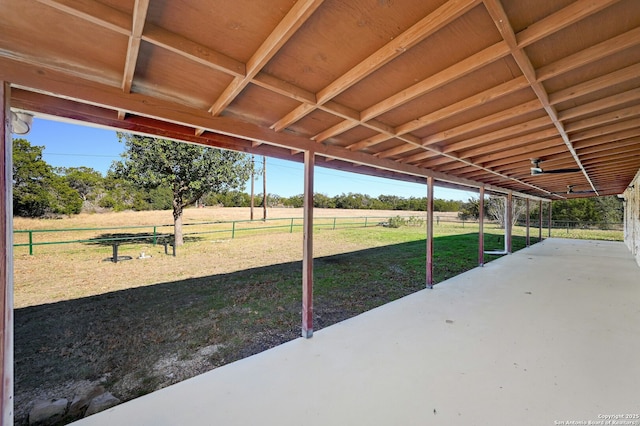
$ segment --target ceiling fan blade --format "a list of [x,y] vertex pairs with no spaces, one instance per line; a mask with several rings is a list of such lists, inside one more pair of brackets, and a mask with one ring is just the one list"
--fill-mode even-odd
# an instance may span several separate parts
[[580,169],[557,169],[553,170],[543,170],[542,173],[545,174],[553,174],[568,173],[572,173],[579,172],[582,170]]

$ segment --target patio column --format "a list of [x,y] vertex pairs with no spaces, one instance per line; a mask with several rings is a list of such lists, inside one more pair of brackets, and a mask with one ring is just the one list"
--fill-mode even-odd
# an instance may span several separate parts
[[484,223],[484,201],[485,189],[483,185],[479,189],[479,217],[479,231],[478,236],[479,240],[478,249],[478,259],[479,266],[484,266],[484,231],[483,227]]
[[542,218],[543,210],[542,212],[543,207],[543,203],[541,199],[539,202],[539,224],[538,241],[539,243],[542,239],[542,222],[543,224]]
[[551,238],[552,220],[552,201],[549,201],[548,206],[548,237]]
[[432,289],[433,287],[433,207],[434,185],[434,180],[432,176],[427,177],[427,230],[426,253],[426,268],[427,288]]
[[528,197],[526,200],[526,247],[530,247],[530,200]]
[[512,193],[510,190],[507,195],[506,205],[505,224],[505,249],[508,255],[512,253],[512,232],[513,210],[513,200]]
[[314,169],[315,153],[311,151],[305,151],[304,156],[304,197],[303,208],[304,212],[303,225],[303,266],[302,311],[302,337],[307,338],[311,338],[313,334],[313,221]]
[[0,420],[4,426],[13,424],[13,275],[13,233],[12,178],[12,145],[10,100],[11,102],[10,84],[0,80],[0,97],[2,101],[0,109],[3,120],[3,126],[0,132],[2,143],[0,149],[0,226],[2,237],[0,237],[0,281],[1,285],[0,294],[0,320],[2,324],[0,331],[0,361],[2,365],[1,385],[0,389],[2,404],[0,410]]

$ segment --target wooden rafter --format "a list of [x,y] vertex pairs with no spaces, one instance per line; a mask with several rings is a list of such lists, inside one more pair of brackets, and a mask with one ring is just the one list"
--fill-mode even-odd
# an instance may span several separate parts
[[[565,130],[562,122],[558,119],[557,112],[554,107],[550,104],[546,90],[538,79],[550,78],[553,75],[558,75],[548,71],[546,77],[543,70],[536,71],[530,61],[523,49],[518,44],[516,36],[512,28],[509,23],[509,19],[499,0],[483,0],[498,29],[509,46],[513,57],[527,79],[528,79],[542,106],[558,131],[568,149],[571,153],[577,165],[582,171],[585,177],[597,195],[597,190],[591,181],[589,176],[584,169],[578,156]],[[550,69],[557,70],[558,73],[577,66],[581,62],[576,59],[567,62],[566,58],[560,60],[553,64]]]
[[[527,23],[523,30],[515,34],[500,1],[451,0],[431,13],[416,19],[373,55],[365,56],[346,72],[341,71],[332,83],[318,91],[311,92],[280,76],[268,74],[262,69],[267,61],[284,59],[275,55],[283,43],[303,41],[317,22],[307,26],[306,12],[324,20],[325,4],[311,0],[296,2],[274,30],[262,32],[271,36],[250,42],[260,46],[246,64],[232,58],[232,49],[217,43],[221,51],[203,44],[216,38],[198,37],[184,27],[188,20],[176,21],[164,28],[156,16],[165,6],[157,6],[150,18],[145,20],[147,1],[131,2],[129,11],[92,0],[37,0],[68,15],[74,23],[80,18],[101,31],[127,37],[129,45],[121,57],[125,58],[123,74],[115,72],[116,67],[93,68],[90,61],[79,57],[59,58],[45,55],[42,49],[0,55],[11,62],[10,69],[16,60],[26,69],[36,66],[48,77],[58,75],[131,91],[135,78],[144,81],[147,75],[135,71],[142,41],[182,57],[187,63],[203,65],[212,71],[206,78],[222,77],[227,83],[216,93],[223,93],[212,106],[211,113],[220,115],[244,90],[252,96],[281,96],[298,104],[303,117],[314,111],[314,117],[328,117],[326,127],[298,135],[324,145],[339,143],[373,161],[390,160],[384,164],[409,165],[418,169],[433,168],[460,173],[475,169],[482,182],[494,182],[537,191],[535,182],[519,179],[506,168],[514,161],[524,161],[516,170],[527,170],[523,151],[526,143],[540,156],[559,154],[558,145],[551,146],[560,137],[572,156],[577,157],[582,143],[606,143],[620,134],[625,135],[637,129],[640,92],[637,83],[640,65],[627,62],[617,70],[609,65],[605,74],[587,81],[576,78],[573,86],[547,93],[546,87],[559,87],[558,82],[569,82],[586,65],[600,66],[623,55],[615,55],[628,49],[631,54],[638,50],[640,29],[630,23],[621,31],[585,48],[573,42],[572,53],[535,70],[526,52],[536,50],[536,44],[548,38],[556,40],[571,28],[584,26],[583,21],[602,16],[609,23],[613,14],[629,8],[622,0],[578,0],[557,11],[547,3],[537,11],[542,18]],[[486,37],[478,52],[420,81],[412,81],[372,105],[358,110],[336,102],[335,97],[368,77],[366,83],[394,69],[394,59],[418,44],[425,46],[448,32],[438,30],[464,23],[470,28],[480,20],[486,25],[494,24],[503,38]],[[511,67],[513,80],[496,80],[496,85],[477,93],[464,93],[456,84],[472,74],[485,75],[492,69]],[[124,121],[133,116],[138,100],[156,105],[172,100],[175,92],[165,92],[153,82],[145,87],[145,97],[131,92],[128,107],[113,110]],[[453,90],[455,102],[437,101],[442,106],[422,116],[412,117],[404,105],[432,93],[437,96]],[[252,139],[253,148],[273,143],[279,138],[269,135],[269,140]],[[288,132],[306,128],[307,120],[297,122]],[[197,118],[191,122],[192,128],[222,130],[215,126],[196,126]],[[406,119],[390,126],[387,117]],[[289,147],[291,156],[303,151],[297,147]],[[363,139],[348,140],[359,134],[369,134]],[[290,38],[293,33],[305,33],[302,38]],[[266,89],[258,94],[250,85]],[[437,129],[425,137],[425,128]],[[173,90],[182,90],[175,79]],[[485,108],[493,114],[477,114]],[[510,4],[509,11],[515,11],[519,6]],[[488,10],[492,21],[480,9]],[[546,16],[540,11],[555,10]],[[155,78],[169,72],[163,69]],[[504,110],[495,113],[497,104]],[[173,111],[181,116],[181,107]],[[467,112],[473,119],[465,121]],[[513,67],[514,61],[522,75]],[[537,100],[529,102],[534,93]]]
[[320,5],[323,0],[299,0],[292,8],[274,30],[267,38],[246,64],[245,76],[236,76],[232,82],[225,90],[211,107],[208,112],[217,117],[233,100],[253,79],[264,66],[280,49],[287,41],[313,13]]
[[[440,7],[417,23],[344,74],[316,94],[317,104],[320,105],[325,103],[360,81],[421,41],[434,33],[479,3],[479,0],[451,0]],[[270,127],[279,132],[302,118],[315,109],[313,105],[303,104],[286,115]]]

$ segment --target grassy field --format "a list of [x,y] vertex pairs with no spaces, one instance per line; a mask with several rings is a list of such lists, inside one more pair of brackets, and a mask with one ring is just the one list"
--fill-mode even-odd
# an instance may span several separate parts
[[[111,254],[111,247],[98,244],[38,246],[35,256],[15,250],[15,347],[16,419],[22,422],[33,400],[43,397],[71,397],[74,382],[103,379],[107,389],[125,401],[298,337],[300,333],[302,233],[298,229],[291,233],[280,230],[242,233],[236,239],[222,238],[216,234],[193,237],[178,252],[177,258],[164,254],[164,247],[136,243],[123,246],[120,253],[132,255],[133,260],[114,263],[105,261]],[[366,228],[317,228],[314,237],[314,329],[322,328],[425,288],[425,227],[390,228],[375,226]],[[477,224],[454,224],[443,220],[434,228],[434,281],[440,282],[477,265]],[[144,212],[109,215],[86,215],[58,221],[16,221],[16,228],[29,229],[112,226],[165,223],[171,219],[170,212]],[[247,210],[188,209],[185,223],[207,220],[227,220],[248,218]],[[381,217],[395,216],[398,212],[329,211],[316,211],[316,217],[367,215]],[[503,247],[502,231],[488,224],[485,237],[485,248],[496,249]],[[525,246],[524,230],[515,229],[514,251]],[[270,210],[271,216],[292,217],[299,212]],[[532,242],[537,241],[537,229],[531,230]],[[151,257],[136,259],[142,250]]]

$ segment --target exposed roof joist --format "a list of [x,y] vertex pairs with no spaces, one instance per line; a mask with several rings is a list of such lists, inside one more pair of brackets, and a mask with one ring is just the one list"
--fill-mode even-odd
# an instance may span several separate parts
[[[34,23],[43,18],[75,30],[73,34],[42,24],[29,27],[19,13],[2,15],[0,22],[12,36],[0,42],[0,77],[25,89],[111,110],[122,121],[144,117],[190,128],[197,138],[220,132],[249,140],[253,150],[265,144],[285,148],[292,160],[305,149],[314,149],[332,162],[347,161],[356,169],[365,166],[426,176],[445,171],[451,180],[473,176],[473,185],[496,184],[507,190],[525,190],[533,195],[549,196],[565,177],[533,178],[527,173],[531,157],[581,168],[581,178],[571,175],[572,184],[587,185],[597,192],[616,193],[632,175],[627,170],[617,179],[597,173],[608,161],[621,163],[618,152],[635,159],[640,95],[640,12],[633,0],[582,0],[560,5],[551,0],[525,4],[495,0],[433,0],[397,4],[360,0],[337,4],[317,0],[275,1],[269,11],[257,4],[224,3],[224,14],[216,2],[195,0],[182,9],[172,0],[153,2],[143,0],[25,0],[7,0],[5,8],[33,12]],[[604,144],[612,144],[609,156]]]

